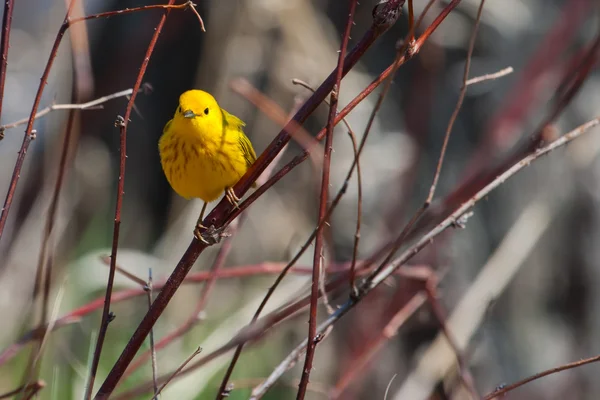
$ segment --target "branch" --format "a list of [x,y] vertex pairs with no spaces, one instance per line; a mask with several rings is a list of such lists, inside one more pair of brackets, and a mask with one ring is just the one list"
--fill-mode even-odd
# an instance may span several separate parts
[[[337,113],[338,95],[343,74],[343,63],[346,52],[352,26],[357,0],[349,0],[349,12],[338,58],[335,83],[330,96],[329,112],[325,132],[325,141],[318,220],[327,224],[327,206],[329,195],[331,156],[333,141],[333,130]],[[320,287],[319,282],[321,271],[324,238],[323,231],[323,224],[319,223],[316,233],[313,260],[313,269],[311,287],[311,297],[308,326],[308,333],[307,337],[308,345],[302,374],[297,395],[297,400],[303,400],[306,394],[316,346],[320,340],[316,336],[318,299]]]
[[[7,68],[8,64],[8,53],[11,29],[13,11],[14,9],[14,0],[6,0],[4,3],[4,7],[2,25],[2,35],[0,45],[0,117],[1,115],[4,96],[4,92]],[[3,136],[0,130],[0,140]]]
[[504,386],[485,396],[483,400],[501,399],[507,393],[521,386],[546,376],[570,369],[577,368],[584,365],[595,363],[600,361],[600,355],[598,355],[593,357],[570,363],[543,371],[524,379],[507,386]]
[[513,67],[508,67],[503,69],[495,73],[491,73],[469,79],[466,81],[466,85],[471,85],[483,82],[485,81],[498,79],[514,72],[514,71]]
[[475,42],[485,1],[486,0],[481,0],[477,13],[474,26],[471,35],[464,70],[461,87],[458,100],[449,122],[447,126],[441,151],[431,187],[430,188],[429,194],[426,200],[426,205],[430,204],[434,196],[441,172],[452,129],[462,106],[466,93],[468,84],[467,81],[469,76],[470,66],[475,45]]
[[[110,305],[116,267],[117,256],[121,219],[121,211],[123,202],[125,173],[127,155],[126,151],[127,139],[127,130],[135,100],[141,86],[143,78],[152,55],[157,41],[163,28],[170,11],[167,7],[155,29],[143,60],[135,83],[133,87],[133,91],[126,108],[125,115],[122,119],[117,118],[117,125],[120,130],[120,152],[119,175],[116,197],[116,201],[110,269],[106,290],[105,298],[100,327],[93,358],[91,366],[89,382],[86,392],[85,399],[90,400],[93,388],[96,374],[105,338],[109,323],[114,319],[114,315],[110,310]],[[105,398],[101,389],[95,398]],[[169,0],[168,6],[172,6],[175,0]]]
[[[101,97],[91,101],[79,104],[54,104],[41,110],[35,114],[34,119],[38,119],[48,114],[53,111],[60,110],[81,110],[96,109],[104,103],[114,99],[131,95],[134,89],[127,89]],[[0,133],[5,131],[27,123],[30,118],[24,118],[14,122],[0,126]],[[150,85],[144,84],[140,91],[147,93],[151,90]]]

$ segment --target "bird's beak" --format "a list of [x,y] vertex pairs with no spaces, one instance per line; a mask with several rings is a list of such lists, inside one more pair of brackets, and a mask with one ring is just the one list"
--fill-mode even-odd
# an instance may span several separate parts
[[196,115],[192,110],[185,110],[183,114],[184,118],[187,118],[192,119],[197,116]]

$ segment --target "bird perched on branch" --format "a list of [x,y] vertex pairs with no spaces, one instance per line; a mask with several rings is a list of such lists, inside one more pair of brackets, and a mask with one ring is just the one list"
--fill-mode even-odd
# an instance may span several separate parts
[[200,228],[205,228],[201,223],[208,202],[216,200],[223,192],[230,203],[237,207],[239,200],[232,188],[256,160],[256,154],[250,141],[242,130],[245,124],[242,120],[222,109],[212,95],[202,90],[190,90],[181,94],[174,117],[166,124],[159,142],[159,150],[163,171],[175,192],[186,199],[199,198],[203,200],[204,204],[194,232],[197,239],[207,242],[200,233]]

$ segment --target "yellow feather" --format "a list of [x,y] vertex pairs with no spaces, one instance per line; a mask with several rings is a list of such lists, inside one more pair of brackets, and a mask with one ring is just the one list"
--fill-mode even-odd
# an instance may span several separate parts
[[162,167],[169,182],[176,193],[185,198],[199,198],[207,202],[215,201],[225,190],[234,186],[256,160],[256,155],[251,143],[243,132],[244,122],[235,116],[220,108],[213,96],[201,90],[188,90],[180,96],[179,105],[173,118],[165,126],[159,142],[159,149]]

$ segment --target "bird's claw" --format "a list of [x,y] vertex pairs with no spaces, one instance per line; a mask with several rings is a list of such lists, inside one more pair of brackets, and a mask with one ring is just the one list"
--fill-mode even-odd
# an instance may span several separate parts
[[240,198],[238,197],[237,196],[232,188],[227,188],[226,191],[226,197],[229,202],[236,208],[239,209],[239,206]]
[[232,236],[226,232],[224,227],[217,228],[213,225],[207,228],[199,223],[194,230],[194,234],[195,238],[209,246],[217,244],[220,242],[222,238]]

